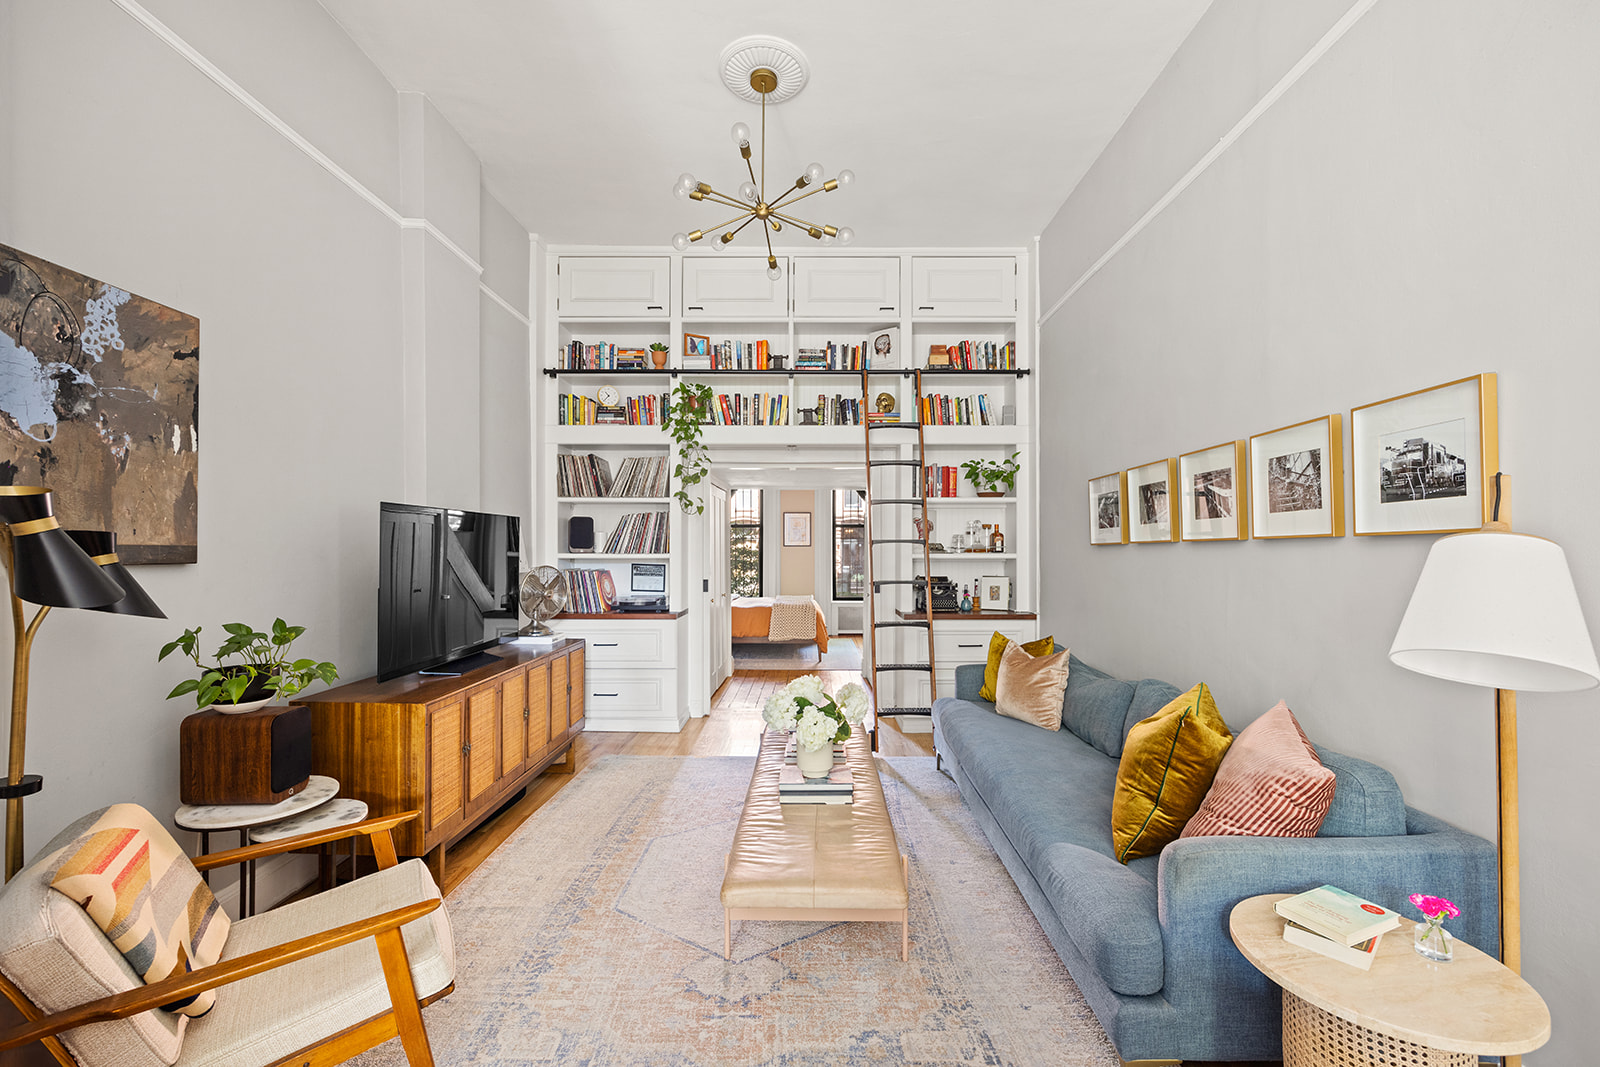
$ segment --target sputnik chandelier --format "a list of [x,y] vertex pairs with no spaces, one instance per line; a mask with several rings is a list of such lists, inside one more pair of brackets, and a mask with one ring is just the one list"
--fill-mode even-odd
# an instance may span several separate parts
[[850,185],[855,178],[851,170],[841,170],[836,178],[825,180],[822,166],[814,161],[783,193],[769,199],[766,190],[766,104],[780,103],[798,94],[808,79],[808,64],[795,45],[776,37],[754,36],[734,41],[721,53],[723,83],[738,97],[761,105],[761,154],[759,176],[752,160],[751,129],[743,121],[732,126],[731,135],[746,166],[750,179],[740,184],[736,196],[721,192],[687,172],[680,176],[673,192],[680,199],[704,201],[734,209],[739,214],[708,229],[675,234],[671,242],[680,252],[710,235],[712,250],[721,251],[752,222],[757,223],[767,244],[768,277],[776,281],[782,274],[772,247],[772,235],[788,224],[824,244],[849,244],[855,236],[850,228],[809,222],[792,214],[794,205],[807,197]]

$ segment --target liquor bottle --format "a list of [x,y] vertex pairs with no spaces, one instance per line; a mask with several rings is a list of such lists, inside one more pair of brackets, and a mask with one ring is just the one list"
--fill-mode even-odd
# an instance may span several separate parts
[[996,523],[993,528],[989,540],[989,552],[1002,553],[1005,551],[1005,542],[998,523]]
[[962,597],[959,605],[961,613],[971,613],[973,606],[969,588],[966,584],[963,584],[962,591]]

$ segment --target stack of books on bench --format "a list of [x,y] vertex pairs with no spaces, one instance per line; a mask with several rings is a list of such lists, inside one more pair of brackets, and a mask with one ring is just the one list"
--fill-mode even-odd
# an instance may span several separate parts
[[1365,970],[1370,968],[1383,934],[1399,925],[1399,914],[1330,885],[1326,885],[1279,901],[1275,905],[1276,912],[1287,921],[1283,936],[1286,941]]
[[780,802],[786,804],[851,804],[853,800],[853,779],[848,766],[841,761],[836,763],[826,778],[804,778],[795,764],[787,762],[780,770],[778,789]]

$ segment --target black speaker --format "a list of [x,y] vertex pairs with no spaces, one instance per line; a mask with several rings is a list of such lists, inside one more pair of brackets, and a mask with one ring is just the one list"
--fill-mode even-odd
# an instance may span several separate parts
[[595,536],[594,521],[592,517],[582,516],[573,516],[569,519],[568,530],[568,552],[589,552],[595,549]]

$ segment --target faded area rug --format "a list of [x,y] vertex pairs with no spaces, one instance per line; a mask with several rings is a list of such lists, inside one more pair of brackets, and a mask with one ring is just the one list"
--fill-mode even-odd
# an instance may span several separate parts
[[860,646],[854,640],[833,640],[827,653],[820,653],[816,643],[790,644],[733,643],[733,656],[736,669],[768,670],[777,669],[801,669],[817,671],[860,670],[862,666]]
[[[753,766],[753,757],[700,758],[608,756],[596,761],[534,815],[447,900],[458,960],[456,991],[423,1013],[436,1057],[441,1065],[816,1065],[958,1064],[1116,1066],[1115,1052],[949,780],[927,756],[880,760],[887,801],[902,850],[910,856],[911,962],[900,962],[898,923],[741,922],[733,927],[733,961],[722,958],[721,872]],[[369,1066],[404,1063],[397,1039],[351,1062]]]

